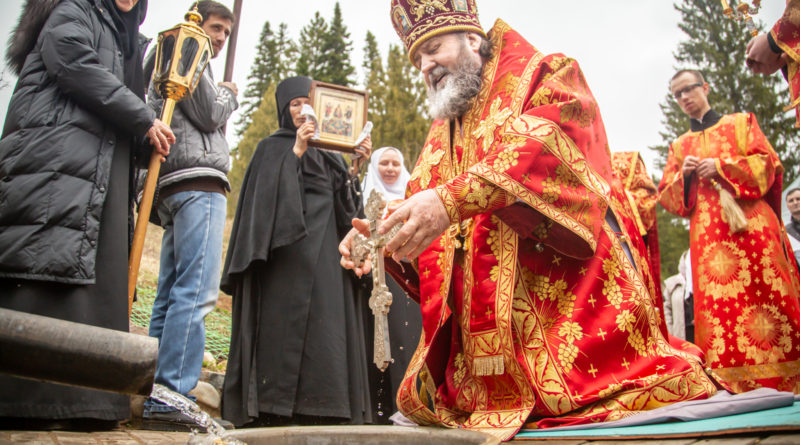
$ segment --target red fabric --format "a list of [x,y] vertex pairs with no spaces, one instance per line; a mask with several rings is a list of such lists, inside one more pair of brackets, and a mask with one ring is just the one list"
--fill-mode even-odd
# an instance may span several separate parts
[[[477,429],[509,440],[531,416],[535,427],[609,420],[679,401],[704,398],[717,390],[694,355],[671,347],[661,328],[663,324],[652,300],[654,285],[647,263],[647,252],[621,188],[610,185],[614,179],[602,119],[577,63],[561,55],[543,55],[500,20],[489,34],[497,53],[484,67],[482,88],[471,109],[463,116],[461,125],[435,121],[409,183],[408,195],[433,188],[444,202],[453,225],[416,260],[424,332],[397,397],[400,410],[415,422]],[[604,219],[609,210],[623,230],[615,234]],[[628,244],[635,263],[628,261],[621,243]],[[519,223],[535,214],[536,227]]]
[[[719,123],[704,131],[686,133],[672,144],[660,188],[660,202],[667,210],[690,219],[690,244],[694,290],[695,338],[698,345],[704,351],[709,367],[736,391],[745,391],[764,386],[800,393],[800,305],[798,301],[800,282],[784,227],[779,217],[783,167],[752,114],[724,115]],[[693,175],[687,180],[691,183],[689,204],[684,202],[685,179],[681,173],[682,161],[689,155],[716,160],[719,183],[732,193],[748,219],[747,230],[732,234],[721,208],[719,194],[709,181]]]

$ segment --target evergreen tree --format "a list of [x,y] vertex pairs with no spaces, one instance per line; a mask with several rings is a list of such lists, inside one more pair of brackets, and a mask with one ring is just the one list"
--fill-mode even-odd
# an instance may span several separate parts
[[277,110],[275,98],[276,82],[271,82],[263,95],[258,108],[253,112],[251,121],[232,155],[232,166],[228,176],[231,186],[231,191],[228,201],[228,215],[233,216],[238,202],[239,193],[244,175],[257,146],[260,141],[278,129]]
[[328,26],[326,22],[317,11],[309,24],[302,28],[298,42],[298,57],[295,69],[297,75],[308,76],[316,80],[328,82],[324,48],[328,40]]
[[350,61],[350,56],[352,49],[352,41],[350,41],[350,35],[343,21],[339,2],[335,2],[334,12],[328,31],[324,37],[324,43],[322,49],[322,73],[318,79],[319,80],[339,85],[348,86],[352,84],[352,76],[356,72]]
[[287,24],[281,23],[277,34],[273,33],[268,20],[263,26],[257,47],[257,52],[248,80],[247,88],[243,94],[242,107],[242,112],[236,123],[238,136],[242,136],[250,123],[251,115],[259,107],[265,92],[272,83],[278,82],[291,74],[291,66],[294,60],[296,50],[292,41],[287,37]]
[[[385,94],[386,76],[375,36],[369,31],[367,31],[362,67],[364,71],[364,88],[369,94],[369,108],[368,112],[369,118],[374,124],[381,122],[384,118],[386,110]],[[376,138],[376,132],[373,130],[373,142],[376,148],[379,141]]]
[[[800,134],[794,128],[794,114],[781,111],[789,97],[785,81],[777,76],[753,75],[745,66],[745,48],[751,37],[743,24],[725,17],[722,13],[721,3],[717,0],[680,0],[674,4],[681,15],[679,26],[688,39],[680,43],[675,53],[676,69],[699,69],[710,86],[709,102],[713,109],[722,114],[737,112],[754,112],[762,130],[780,157],[785,169],[784,184],[797,176],[800,154],[794,149],[800,141]],[[685,220],[660,208],[657,213],[662,277],[676,274],[680,255],[689,245],[688,225]],[[663,170],[670,144],[682,134],[689,130],[689,118],[684,114],[671,94],[667,93],[660,107],[663,114],[664,130],[660,132],[663,143],[652,148],[658,152],[657,167]],[[665,90],[670,79],[664,79]]]
[[424,144],[430,124],[426,106],[426,90],[418,71],[410,62],[403,49],[396,45],[391,45],[387,56],[385,90],[383,98],[385,112],[379,116],[381,120],[374,121],[373,138],[376,147],[390,145],[396,147],[402,151],[409,169],[414,166]]

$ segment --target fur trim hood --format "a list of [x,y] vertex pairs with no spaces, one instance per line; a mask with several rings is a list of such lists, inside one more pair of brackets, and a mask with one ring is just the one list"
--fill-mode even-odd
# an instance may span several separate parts
[[26,0],[19,20],[17,26],[13,29],[11,38],[9,40],[6,55],[6,60],[9,66],[17,77],[21,72],[22,68],[26,58],[33,49],[36,43],[39,34],[51,13],[61,0]]

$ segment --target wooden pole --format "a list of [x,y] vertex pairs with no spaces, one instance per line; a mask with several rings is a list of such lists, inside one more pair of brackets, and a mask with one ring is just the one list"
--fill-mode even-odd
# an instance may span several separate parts
[[[146,235],[147,227],[151,212],[155,191],[157,185],[162,159],[162,155],[154,150],[151,156],[149,164],[138,215],[135,226],[132,246],[129,259],[128,284],[129,319],[132,309],[132,304],[135,293],[139,269]],[[167,98],[164,102],[161,119],[168,127],[170,125],[176,103],[174,99]]]
[[234,0],[234,10],[235,22],[233,28],[229,37],[224,76],[223,80],[226,82],[230,82],[232,80],[235,56],[238,37],[238,32],[241,15],[242,3],[243,0]]

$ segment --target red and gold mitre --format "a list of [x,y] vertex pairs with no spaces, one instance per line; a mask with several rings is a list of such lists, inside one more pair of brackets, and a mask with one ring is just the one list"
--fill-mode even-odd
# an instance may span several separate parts
[[476,32],[484,36],[486,35],[479,22],[475,0],[391,0],[391,17],[394,28],[402,40],[413,63],[413,55],[418,46],[431,37],[451,32],[466,31]]

